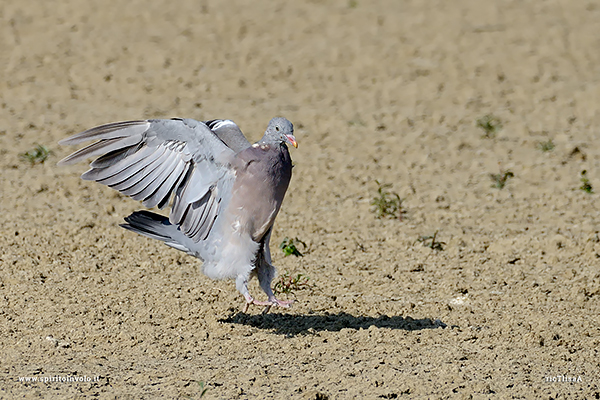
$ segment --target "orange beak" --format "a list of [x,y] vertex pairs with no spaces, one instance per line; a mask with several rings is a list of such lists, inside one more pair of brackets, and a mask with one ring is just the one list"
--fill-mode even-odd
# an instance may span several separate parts
[[294,136],[292,135],[285,135],[289,143],[296,148],[298,148],[298,144]]

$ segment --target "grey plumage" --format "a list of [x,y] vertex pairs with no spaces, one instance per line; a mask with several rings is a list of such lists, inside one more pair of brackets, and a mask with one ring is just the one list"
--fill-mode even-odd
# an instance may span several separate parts
[[251,145],[237,125],[233,121],[216,119],[216,120],[203,121],[226,145],[236,152],[243,150]]
[[[163,242],[172,247],[204,260],[203,272],[213,279],[234,278],[238,289],[246,298],[246,307],[251,304],[287,306],[291,303],[276,299],[270,287],[275,271],[271,263],[269,244],[271,229],[282,202],[291,177],[292,166],[287,144],[297,147],[291,122],[283,118],[272,118],[261,140],[252,146],[236,124],[229,120],[213,120],[202,122],[189,119],[145,120],[112,123],[93,128],[58,142],[64,145],[74,145],[89,141],[97,141],[60,160],[59,165],[73,164],[98,155],[82,177],[111,187],[151,208],[157,206],[162,209],[171,203],[169,218],[147,211],[138,211],[126,218],[124,228]],[[266,302],[254,301],[246,286],[253,275],[258,276],[261,287],[269,297]]]

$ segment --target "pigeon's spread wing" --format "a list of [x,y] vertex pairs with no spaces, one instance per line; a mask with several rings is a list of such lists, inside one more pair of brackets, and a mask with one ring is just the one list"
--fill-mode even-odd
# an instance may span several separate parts
[[229,200],[234,174],[231,165],[235,152],[204,123],[189,119],[145,120],[113,123],[93,128],[58,142],[64,145],[74,145],[93,140],[98,141],[68,156],[58,163],[62,165],[79,162],[94,156],[101,156],[90,164],[92,168],[82,175],[82,179],[95,181],[107,185],[136,200],[141,200],[145,206],[151,208],[157,206],[164,209],[174,196],[169,220],[173,224],[179,225],[182,232],[196,242],[206,239],[224,203]]
[[232,120],[226,120],[216,119],[203,122],[229,147],[237,153],[251,146],[251,145],[238,126]]

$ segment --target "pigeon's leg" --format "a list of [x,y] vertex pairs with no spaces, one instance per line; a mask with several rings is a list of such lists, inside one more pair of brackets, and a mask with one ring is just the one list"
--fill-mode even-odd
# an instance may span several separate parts
[[[267,306],[263,311],[263,315],[269,312],[272,306],[276,306],[288,308],[295,301],[291,300],[280,300],[276,298],[271,288],[271,283],[275,276],[276,272],[275,268],[271,263],[271,257],[269,244],[271,233],[271,229],[269,229],[262,241],[261,248],[256,255],[255,268],[249,277],[239,276],[236,280],[236,285],[238,290],[244,295],[246,302],[243,311],[247,312],[250,304]],[[257,301],[250,295],[248,290],[247,285],[251,277],[257,275],[260,287],[267,295],[267,301]]]
[[245,313],[247,312],[250,304],[254,304],[256,303],[254,299],[250,294],[247,286],[249,281],[249,277],[243,275],[239,275],[236,279],[236,287],[240,293],[244,296],[246,302],[244,306],[243,311]]
[[267,302],[261,302],[261,305],[266,305],[266,307],[263,311],[263,314],[268,313],[272,305],[288,308],[295,301],[291,300],[286,301],[277,299],[274,294],[271,288],[271,284],[275,276],[276,272],[275,268],[272,264],[270,249],[270,239],[272,231],[272,227],[265,236],[262,243],[262,247],[257,256],[256,271],[260,286],[267,295],[268,299]]
[[249,295],[244,297],[246,298],[246,302],[244,305],[243,309],[243,313],[247,313],[248,310],[250,305],[254,303],[254,299]]
[[[238,290],[244,297],[246,301],[243,308],[243,312],[245,313],[248,311],[250,304],[259,305],[264,305],[270,307],[274,303],[271,301],[258,301],[253,298],[250,294],[248,288],[248,283],[252,275],[251,276],[239,275],[236,279],[236,286]],[[268,308],[264,313],[268,312]]]
[[289,308],[294,301],[295,300],[280,300],[276,298],[271,289],[269,285],[267,291],[264,287],[263,290],[268,294],[268,301],[260,302],[254,302],[254,304],[260,305],[264,305],[266,306],[262,313],[267,314],[270,310],[271,307],[275,305],[280,307]]
[[[243,308],[243,313],[247,312],[251,304],[262,306],[266,306],[262,313],[265,314],[269,312],[270,308],[274,305],[288,308],[293,302],[293,300],[285,301],[277,299],[274,294],[270,286],[271,280],[266,280],[264,276],[261,280],[261,276],[260,271],[258,274],[260,286],[264,290],[268,297],[268,301],[256,301],[250,294],[247,286],[250,278],[241,275],[236,278],[236,286],[238,290],[244,297],[246,301]],[[271,267],[273,270],[274,275],[274,268]]]
[[[254,302],[254,304],[265,305],[266,307],[263,312],[263,314],[267,314],[273,305],[288,308],[295,301],[291,300],[280,300],[276,298],[271,288],[271,283],[276,273],[275,268],[267,260],[263,259],[258,263],[257,270],[257,276],[262,290],[267,294],[268,300],[265,302]],[[266,254],[269,259],[271,254]]]

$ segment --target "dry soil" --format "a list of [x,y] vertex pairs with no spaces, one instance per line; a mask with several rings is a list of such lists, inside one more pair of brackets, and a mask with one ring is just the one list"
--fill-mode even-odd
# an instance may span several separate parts
[[[598,194],[581,190],[583,169],[594,192],[600,192],[600,7],[596,1],[362,0],[312,1],[4,0],[0,4],[0,398],[201,398],[200,382],[206,385],[205,399],[600,398],[600,222]],[[273,235],[273,251],[280,273],[308,275],[310,285],[289,295],[297,300],[292,308],[261,316],[259,308],[241,314],[242,299],[230,281],[215,282],[203,277],[199,260],[118,227],[124,217],[143,206],[105,187],[78,179],[87,166],[56,167],[56,162],[74,149],[57,146],[57,140],[90,127],[119,120],[178,117],[234,119],[252,139],[259,139],[270,117],[282,115],[294,122],[300,147],[292,150],[294,176]],[[377,180],[402,199],[403,218],[376,218],[371,202],[377,195]],[[19,157],[39,143],[53,151],[45,163],[31,165]],[[304,257],[284,257],[278,246],[285,237],[300,238]],[[502,126],[486,133],[475,121],[491,114]],[[497,188],[491,176],[511,172],[503,188]]]

